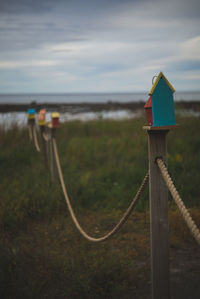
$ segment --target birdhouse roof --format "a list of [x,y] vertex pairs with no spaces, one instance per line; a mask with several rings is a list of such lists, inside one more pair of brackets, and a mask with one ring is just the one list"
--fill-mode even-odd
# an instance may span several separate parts
[[150,96],[147,102],[144,107],[145,108],[152,108],[151,97],[152,96]]
[[46,109],[41,109],[39,113],[42,114],[46,114]]
[[55,112],[51,114],[51,117],[54,118],[59,118],[60,116],[61,115],[57,112]]
[[158,83],[161,78],[165,80],[166,83],[172,91],[173,92],[175,92],[175,90],[168,80],[167,79],[162,72],[160,72],[155,81],[153,84],[153,85],[149,93],[149,95],[152,95]]
[[27,113],[30,114],[35,114],[36,112],[36,110],[32,108],[28,109]]

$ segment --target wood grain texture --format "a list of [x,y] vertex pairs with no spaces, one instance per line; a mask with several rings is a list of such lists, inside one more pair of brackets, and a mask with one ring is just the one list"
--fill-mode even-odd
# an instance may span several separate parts
[[143,129],[149,131],[165,131],[171,129],[177,128],[180,126],[177,124],[175,125],[161,126],[157,127],[149,126],[143,126]]
[[55,159],[55,156],[53,144],[53,138],[55,138],[56,133],[56,129],[51,127],[51,131],[50,148],[50,163],[51,179],[53,183],[56,180],[58,180],[58,172]]
[[47,171],[49,170],[49,164],[48,160],[49,162],[48,153],[48,144],[45,139],[44,136],[46,130],[45,126],[40,126],[40,130],[42,145],[43,158],[44,162],[44,166]]
[[149,191],[150,201],[150,223],[151,245],[151,260],[152,294],[152,299],[170,299],[169,282],[169,254],[168,231],[169,233],[168,224],[168,190],[161,175],[160,171],[155,161],[157,157],[161,157],[167,164],[166,136],[168,131],[167,130],[163,131],[148,131],[149,159],[149,168],[150,178],[149,183],[150,187]]

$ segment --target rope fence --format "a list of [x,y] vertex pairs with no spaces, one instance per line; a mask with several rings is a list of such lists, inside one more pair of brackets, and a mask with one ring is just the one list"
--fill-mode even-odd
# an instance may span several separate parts
[[154,130],[148,127],[144,127],[148,133],[149,167],[149,169],[142,182],[135,196],[117,224],[111,230],[101,237],[95,237],[88,234],[81,225],[73,209],[65,184],[56,141],[56,130],[59,126],[58,117],[56,113],[51,123],[44,124],[40,124],[41,150],[38,142],[36,130],[34,122],[29,127],[29,138],[33,143],[35,148],[38,152],[42,151],[46,170],[50,171],[52,183],[59,179],[64,197],[69,213],[76,228],[81,235],[88,241],[96,243],[104,242],[114,236],[126,222],[134,210],[146,187],[149,181],[150,224],[151,248],[151,281],[152,298],[155,299],[163,298],[170,299],[170,271],[169,248],[168,204],[168,190],[169,190],[181,214],[197,244],[200,245],[200,231],[191,216],[184,204],[169,174],[164,162],[167,162],[167,148],[166,137],[169,128],[160,129]]
[[[55,161],[58,174],[64,196],[69,212],[75,225],[80,233],[88,240],[94,242],[101,242],[106,240],[112,237],[123,225],[127,220],[134,209],[142,194],[146,186],[149,179],[149,173],[147,173],[130,205],[120,220],[114,228],[108,233],[104,236],[99,238],[95,238],[88,235],[83,229],[80,225],[74,212],[64,183],[63,175],[60,163],[56,141],[55,134],[52,138],[53,152],[53,157]],[[179,210],[191,232],[191,233],[200,246],[200,231],[190,215],[181,198],[173,182],[163,161],[161,158],[157,158],[156,161],[161,173],[164,180]],[[41,152],[38,140],[35,126],[28,125],[29,133],[29,137],[30,141],[33,141],[35,147],[38,152]],[[49,140],[49,135],[43,132],[42,137],[47,144]]]
[[199,245],[200,245],[200,232],[195,223],[191,217],[180,196],[172,180],[164,163],[162,159],[161,158],[157,158],[156,162],[161,172],[163,178],[174,200],[180,211],[180,212],[189,228],[192,234]]
[[[149,179],[149,173],[146,174],[136,194],[131,203],[119,221],[114,227],[112,230],[102,237],[98,238],[96,238],[89,236],[81,226],[75,214],[70,201],[66,188],[63,177],[57,146],[55,135],[56,134],[47,134],[43,132],[42,131],[42,136],[45,142],[48,143],[51,138],[53,147],[52,151],[53,157],[55,161],[58,174],[62,189],[67,206],[71,217],[76,227],[82,236],[88,240],[94,242],[102,242],[107,240],[111,238],[114,234],[118,232],[123,225],[128,219],[131,214],[135,208],[140,198],[144,191]],[[38,152],[41,152],[37,137],[36,129],[34,125],[33,126],[29,125],[29,137],[31,141],[33,141],[35,147]],[[52,126],[46,127],[50,130],[52,130]]]
[[55,159],[57,167],[59,177],[63,192],[68,209],[74,223],[76,227],[83,237],[84,237],[88,240],[94,242],[102,242],[109,239],[110,238],[118,231],[127,220],[134,209],[141,196],[144,191],[147,184],[149,178],[149,174],[147,173],[142,183],[139,188],[137,193],[132,201],[130,205],[124,214],[121,219],[113,229],[108,233],[104,236],[99,238],[95,238],[90,236],[85,232],[81,226],[78,221],[71,205],[70,201],[65,185],[64,181],[58,153],[56,141],[55,136],[53,139],[53,144]]
[[46,169],[51,171],[51,178],[52,182],[59,178],[66,203],[73,222],[80,234],[89,241],[96,242],[102,242],[112,237],[123,225],[128,219],[132,212],[135,208],[149,181],[150,225],[151,249],[151,280],[152,298],[157,299],[161,298],[170,299],[169,287],[170,283],[169,258],[169,249],[168,208],[168,189],[173,198],[191,233],[200,246],[200,231],[191,216],[184,204],[169,174],[164,162],[167,162],[167,147],[166,136],[170,129],[178,127],[175,120],[175,115],[173,99],[173,94],[175,90],[162,73],[160,72],[152,87],[150,91],[148,100],[144,107],[146,112],[146,116],[148,125],[142,128],[148,132],[148,147],[149,169],[142,182],[134,198],[118,223],[107,233],[104,236],[96,238],[90,235],[83,229],[78,220],[72,207],[67,191],[64,180],[57,147],[56,138],[56,130],[59,126],[59,113],[51,113],[51,122],[46,123],[46,110],[43,108],[38,116],[38,122],[40,129],[42,145],[40,150],[35,125],[35,109],[28,109],[29,131],[29,137],[39,153],[42,149]]
[[[52,156],[55,161],[56,167],[64,196],[69,212],[76,227],[81,234],[88,240],[94,242],[101,242],[106,240],[112,237],[123,225],[127,220],[132,212],[135,208],[141,196],[144,191],[146,186],[149,179],[149,171],[145,176],[135,196],[130,205],[120,220],[114,228],[108,233],[104,236],[99,238],[95,238],[88,235],[83,229],[80,225],[74,212],[70,201],[64,181],[58,152],[55,134],[52,135],[48,133],[42,132],[42,137],[47,144],[52,138]],[[200,231],[190,215],[181,198],[173,182],[163,161],[161,158],[157,158],[156,161],[161,173],[164,180],[173,198],[193,236],[200,246]],[[41,152],[38,140],[35,126],[28,125],[30,141],[33,141],[35,147],[38,152]],[[52,130],[51,125],[48,130]]]

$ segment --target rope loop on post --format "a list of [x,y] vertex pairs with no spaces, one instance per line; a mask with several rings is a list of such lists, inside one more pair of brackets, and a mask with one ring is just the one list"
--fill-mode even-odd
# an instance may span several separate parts
[[157,159],[157,164],[161,172],[163,178],[171,194],[183,217],[191,232],[191,233],[196,240],[199,245],[200,245],[200,231],[195,223],[191,217],[180,196],[177,190],[176,189],[174,184],[163,161],[162,159],[158,158]]
[[78,221],[71,205],[69,197],[67,193],[67,192],[64,181],[58,153],[56,141],[55,137],[53,137],[53,142],[54,154],[57,167],[58,173],[62,188],[66,203],[68,207],[69,212],[76,227],[83,237],[84,237],[88,240],[94,242],[101,242],[106,240],[112,237],[122,226],[127,220],[131,213],[134,209],[146,186],[149,178],[149,173],[147,173],[140,187],[139,188],[137,193],[135,197],[126,211],[121,219],[115,227],[108,233],[104,236],[99,238],[95,238],[90,236],[83,230]]

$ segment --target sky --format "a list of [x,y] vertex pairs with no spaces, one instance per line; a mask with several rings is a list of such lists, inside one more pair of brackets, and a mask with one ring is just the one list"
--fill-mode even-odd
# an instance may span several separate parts
[[11,0],[0,0],[0,93],[45,93],[98,92],[140,92],[148,91],[152,84],[152,77],[162,71],[173,86],[178,91],[200,91],[200,0],[170,0],[166,1],[158,0]]

